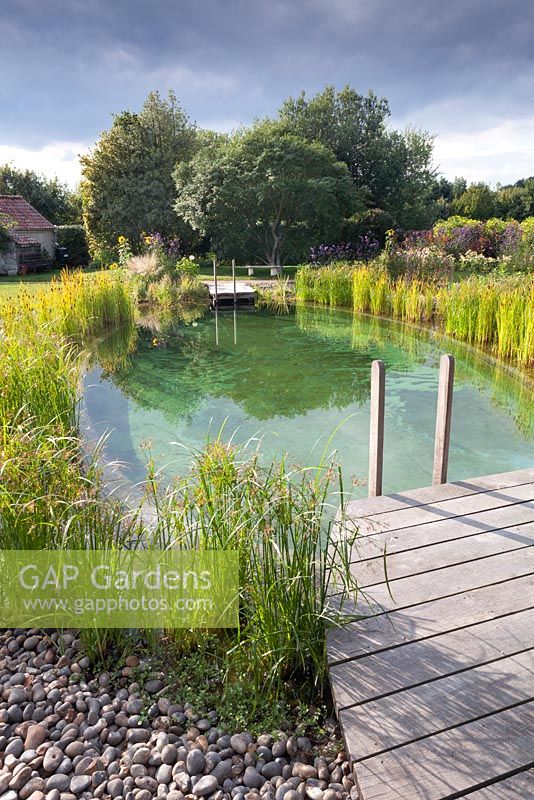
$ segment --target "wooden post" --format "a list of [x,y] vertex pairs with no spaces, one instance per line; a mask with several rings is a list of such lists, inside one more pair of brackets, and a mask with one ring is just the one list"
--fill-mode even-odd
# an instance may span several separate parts
[[436,422],[433,473],[433,485],[445,484],[447,480],[448,463],[450,440],[455,363],[453,355],[441,355],[440,366]]
[[218,296],[217,273],[217,262],[215,257],[213,260],[214,288],[215,295],[214,298],[214,304],[216,308],[218,305]]
[[236,281],[235,266],[235,259],[232,259],[232,270],[233,286],[234,306],[237,304]]
[[371,378],[370,426],[369,468],[368,493],[369,497],[381,496],[382,492],[383,460],[384,432],[385,392],[385,366],[383,361],[379,360],[372,361]]

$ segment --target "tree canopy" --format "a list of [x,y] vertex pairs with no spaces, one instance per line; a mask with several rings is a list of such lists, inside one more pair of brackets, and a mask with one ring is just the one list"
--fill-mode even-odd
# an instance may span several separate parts
[[338,161],[330,149],[318,142],[310,142],[287,130],[287,126],[266,120],[229,138],[222,138],[201,149],[190,163],[179,165],[175,172],[177,198],[175,206],[177,213],[198,232],[211,238],[212,246],[222,258],[256,259],[268,264],[279,264],[286,260],[297,261],[307,257],[310,244],[318,238],[336,236],[343,218],[363,205],[346,165]]
[[400,131],[390,130],[387,126],[389,111],[387,100],[370,92],[364,97],[348,86],[337,93],[333,86],[329,86],[308,100],[303,92],[297,99],[290,98],[284,102],[279,113],[280,119],[293,132],[311,141],[318,141],[332,150],[338,159],[346,164],[357,188],[365,194],[367,207],[381,210],[390,216],[395,225],[403,227],[420,227],[431,222],[429,210],[435,172],[431,165],[433,138],[427,132],[411,129]]
[[172,174],[176,164],[191,159],[196,147],[197,132],[178,103],[174,94],[170,92],[167,99],[162,99],[157,91],[149,94],[140,113],[126,111],[114,117],[111,129],[103,133],[91,153],[81,158],[83,179],[81,186],[83,202],[83,214],[93,252],[110,247],[121,234],[127,236],[134,244],[143,231],[156,230],[164,235],[180,234],[178,219],[173,209],[174,189]]

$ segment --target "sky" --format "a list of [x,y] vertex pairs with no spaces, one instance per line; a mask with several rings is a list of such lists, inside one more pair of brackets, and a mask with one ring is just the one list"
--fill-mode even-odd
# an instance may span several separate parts
[[26,167],[75,185],[80,177],[78,155],[89,151],[101,132],[110,126],[113,113],[139,110],[149,90],[174,90],[187,115],[201,126],[226,131],[276,113],[284,99],[304,91],[310,96],[329,84],[342,88],[347,83],[364,95],[370,89],[389,100],[392,128],[417,127],[435,134],[434,163],[445,177],[505,184],[534,174],[534,0],[0,0],[0,161]]

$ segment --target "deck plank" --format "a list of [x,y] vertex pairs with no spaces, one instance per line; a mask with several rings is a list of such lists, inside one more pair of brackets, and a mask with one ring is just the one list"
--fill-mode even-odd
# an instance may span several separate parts
[[434,486],[420,488],[378,497],[353,500],[346,505],[351,517],[356,517],[376,515],[408,507],[414,507],[442,500],[464,497],[474,494],[499,489],[506,489],[524,484],[534,484],[534,467],[521,470],[508,472]]
[[[333,697],[349,756],[353,762],[361,800],[450,800],[454,797],[497,798],[500,784],[504,797],[513,797],[515,774],[523,774],[515,783],[522,792],[534,761],[534,538],[534,468],[349,504],[349,519],[341,519],[338,536],[348,535],[357,525],[364,534],[355,541],[351,568],[362,590],[354,611],[363,618],[328,632],[328,658]],[[354,514],[368,514],[363,521]]]
[[480,789],[465,795],[466,800],[534,800],[534,769],[528,769]]
[[488,532],[472,534],[460,543],[456,539],[452,542],[436,542],[425,547],[407,551],[391,552],[388,542],[385,542],[385,553],[387,557],[384,564],[384,554],[358,562],[354,571],[361,587],[369,587],[387,580],[391,582],[423,572],[442,569],[464,563],[534,545],[534,508],[529,512],[533,518],[524,524],[502,528],[498,528]]
[[[395,511],[381,513],[358,519],[358,526],[361,534],[372,535],[388,531],[393,531],[446,519],[454,519],[460,516],[470,515],[491,509],[502,508],[519,503],[529,502],[534,504],[534,485],[530,483],[509,488],[492,490],[488,492],[483,492],[413,507],[405,507]],[[347,508],[347,515],[353,516],[348,503]]]
[[370,558],[382,557],[385,547],[390,558],[393,554],[422,549],[427,546],[453,541],[480,533],[512,527],[534,521],[534,504],[518,504],[504,508],[492,509],[452,519],[439,520],[418,526],[404,528],[402,531],[384,531],[371,536],[364,535],[356,541],[354,549],[354,561],[362,562]]
[[360,791],[365,800],[442,800],[457,792],[466,792],[489,780],[498,778],[534,762],[534,737],[532,731],[534,724],[534,701],[525,704],[401,747],[357,764],[356,774]]
[[461,595],[423,603],[409,610],[394,611],[386,614],[361,620],[330,630],[328,640],[329,663],[333,663],[397,646],[437,634],[461,628],[506,614],[527,609],[533,607],[534,585],[534,575],[529,575],[500,585],[497,592],[495,586],[483,587]]
[[[485,557],[474,565],[470,563],[457,563],[444,569],[418,573],[404,578],[400,578],[387,584],[384,582],[368,587],[365,598],[356,603],[355,612],[363,614],[379,614],[389,610],[406,608],[433,600],[459,595],[481,587],[497,584],[534,572],[534,549],[530,546],[524,546],[518,551],[511,551]],[[354,570],[357,575],[357,564]]]
[[534,699],[534,649],[523,653],[469,669],[392,695],[341,711],[340,720],[347,740],[350,744],[349,755],[355,761],[368,758],[381,752],[404,745],[416,739],[424,737],[510,707],[516,704]]
[[361,657],[356,664],[349,661],[330,667],[330,677],[335,703],[339,710],[449,675],[463,669],[493,661],[534,647],[534,608],[485,622]]

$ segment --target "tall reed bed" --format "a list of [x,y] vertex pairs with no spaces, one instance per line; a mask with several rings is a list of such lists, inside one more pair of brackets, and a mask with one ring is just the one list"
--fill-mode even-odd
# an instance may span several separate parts
[[[526,276],[490,279],[481,277],[473,277],[455,284],[446,285],[421,279],[393,278],[381,268],[370,266],[349,267],[340,266],[320,268],[302,268],[296,278],[297,302],[314,302],[330,306],[352,307],[354,311],[382,316],[389,316],[415,323],[435,324],[443,328],[450,335],[474,345],[487,347],[498,356],[525,366],[534,364],[534,279]],[[343,293],[338,289],[343,280]]]
[[292,679],[322,691],[326,677],[326,627],[345,621],[344,606],[349,599],[356,600],[357,584],[350,570],[350,554],[353,537],[336,537],[334,530],[335,513],[340,505],[343,513],[343,489],[340,474],[334,465],[327,462],[305,469],[288,466],[284,460],[262,465],[258,452],[232,446],[217,439],[195,455],[190,474],[180,479],[162,498],[154,497],[158,518],[151,541],[165,547],[177,545],[189,549],[230,549],[238,551],[240,558],[240,626],[228,643],[233,657],[233,667],[253,681],[257,692],[272,690],[278,695],[284,691],[285,681]]
[[30,295],[24,293],[5,302],[0,309],[0,546],[31,549],[85,542],[102,538],[109,527],[110,506],[103,508],[97,503],[98,487],[97,471],[90,464],[82,471],[82,450],[78,435],[78,396],[83,354],[79,344],[85,335],[103,333],[116,324],[132,319],[133,311],[127,288],[114,276],[83,277],[79,274],[65,275],[49,289]]

